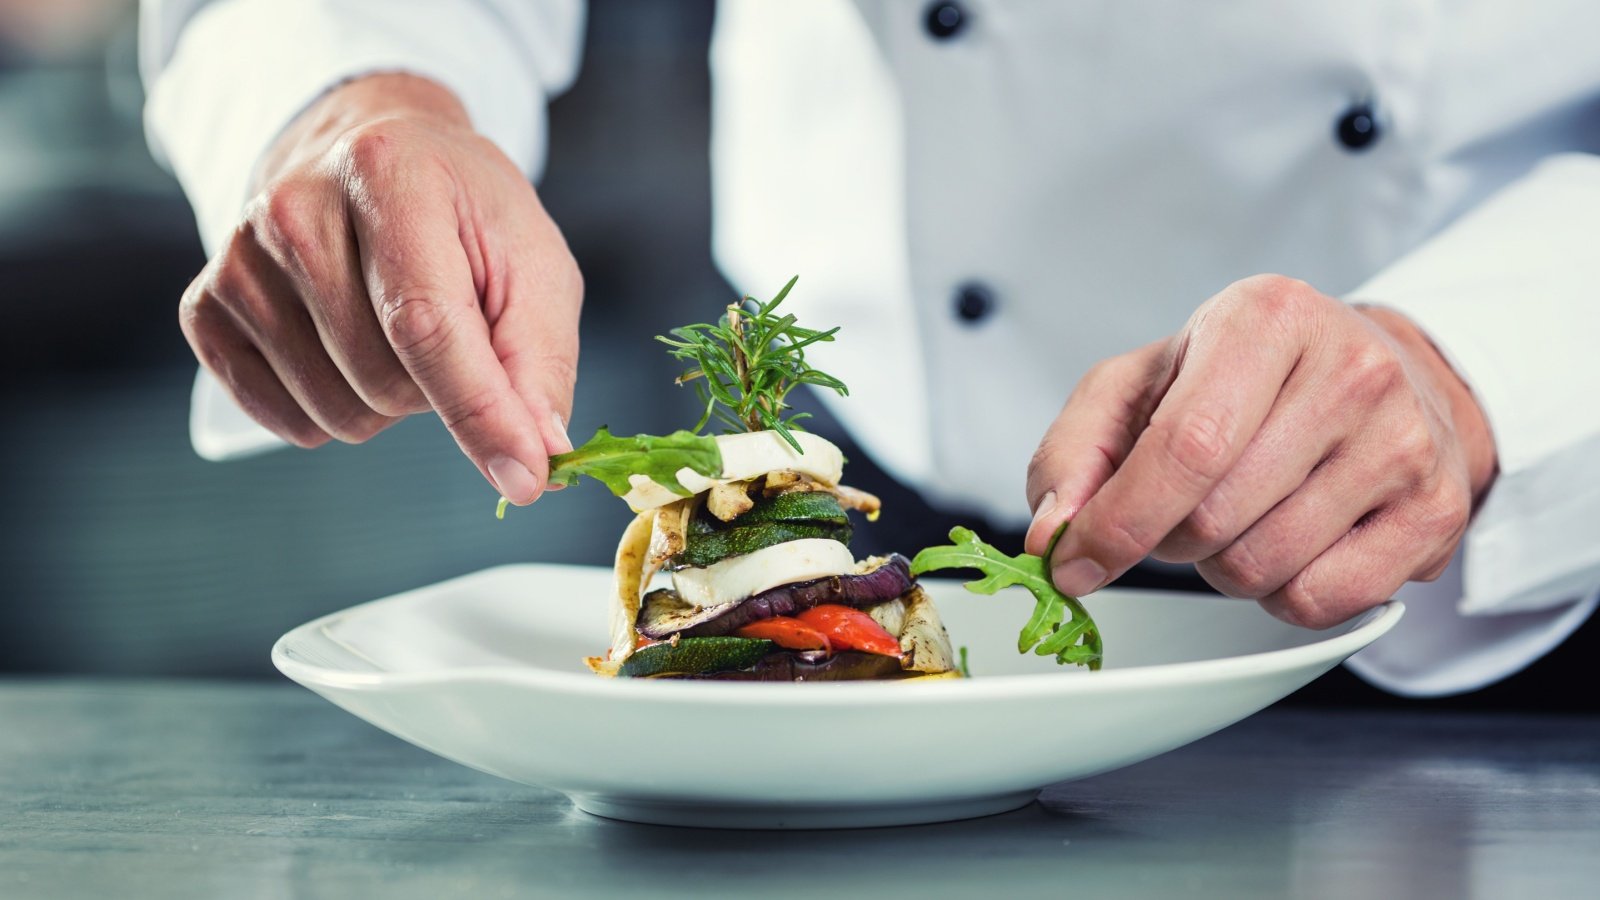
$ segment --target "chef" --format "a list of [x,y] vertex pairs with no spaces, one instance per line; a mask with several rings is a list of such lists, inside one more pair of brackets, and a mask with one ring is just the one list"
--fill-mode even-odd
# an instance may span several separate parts
[[[1351,661],[1357,673],[1394,692],[1421,695],[1467,691],[1512,674],[1557,644],[1594,610],[1600,580],[1600,155],[1600,6],[1548,0],[1518,5],[1380,0],[1350,4],[864,0],[723,0],[712,37],[714,253],[730,282],[760,295],[803,272],[797,313],[871,337],[874,352],[817,353],[817,363],[851,384],[853,399],[834,410],[878,462],[937,502],[1029,527],[1027,549],[1040,554],[1061,522],[1073,522],[1051,559],[1059,588],[1094,592],[1145,557],[1193,563],[1211,585],[1303,627],[1330,627],[1398,594],[1410,609],[1395,633]],[[200,362],[191,427],[200,454],[221,459],[276,445],[364,441],[407,414],[435,411],[494,488],[519,505],[540,496],[550,455],[567,449],[583,282],[533,186],[546,144],[544,105],[576,76],[583,9],[561,0],[164,0],[145,3],[142,40],[149,136],[192,200],[211,260],[180,301],[180,323]]]

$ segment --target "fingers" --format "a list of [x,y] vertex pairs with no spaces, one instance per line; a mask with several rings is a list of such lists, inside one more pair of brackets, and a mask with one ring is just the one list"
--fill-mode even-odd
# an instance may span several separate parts
[[1169,342],[1162,340],[1097,365],[1084,376],[1045,435],[1029,463],[1027,474],[1027,499],[1034,516],[1025,540],[1025,552],[1042,555],[1062,523],[1069,521],[1124,460],[1149,412],[1148,405],[1155,386],[1167,367],[1166,350]]
[[1307,481],[1214,555],[1196,562],[1196,568],[1205,580],[1223,594],[1244,599],[1259,599],[1279,589],[1341,539],[1392,492],[1392,487],[1370,478],[1361,463],[1342,458],[1316,470]]
[[[1308,378],[1297,368],[1258,433],[1249,442],[1239,460],[1217,486],[1153,549],[1151,556],[1167,562],[1196,562],[1216,555],[1241,537],[1280,503],[1307,484],[1315,469],[1320,474],[1319,483],[1328,483],[1326,467],[1340,462],[1331,458],[1342,432],[1342,423],[1330,414],[1317,390],[1320,379]],[[1359,491],[1362,501],[1370,499],[1366,491]]]
[[1419,540],[1415,529],[1407,525],[1407,516],[1401,507],[1390,507],[1376,513],[1312,561],[1284,585],[1259,599],[1260,605],[1275,617],[1301,627],[1320,629],[1332,627],[1390,598],[1406,581],[1435,578],[1449,560],[1448,552],[1441,556],[1432,541]]
[[316,425],[284,387],[271,367],[212,295],[201,289],[197,279],[180,304],[180,326],[197,358],[218,380],[247,415],[289,443],[305,448],[312,448],[327,443],[331,436]]
[[497,313],[489,316],[491,343],[514,389],[536,421],[550,455],[573,449],[565,427],[571,416],[577,370],[579,339],[578,330],[583,294],[583,281],[558,227],[543,213],[531,188],[527,192],[525,209],[534,210],[524,234],[519,236],[504,279],[505,295],[503,302],[486,304],[486,308]]
[[430,409],[429,405],[382,334],[363,284],[358,251],[350,230],[350,222],[338,195],[307,179],[282,181],[257,201],[262,208],[255,234],[276,267],[286,274],[328,357],[363,404],[390,420]]
[[[462,448],[503,496],[520,505],[534,501],[545,483],[548,463],[538,414],[517,394],[491,342],[490,329],[479,306],[478,288],[461,239],[463,228],[448,190],[389,163],[385,140],[357,138],[350,149],[354,175],[352,219],[364,278],[380,326],[395,354]],[[407,204],[374,204],[371,196],[407,197]]]
[[292,284],[256,241],[257,229],[249,227],[236,234],[214,269],[208,286],[293,399],[321,430],[343,442],[358,443],[369,439],[396,421],[373,410],[360,399],[331,360]]
[[1176,376],[1122,464],[1077,514],[1055,552],[1051,567],[1057,587],[1071,595],[1095,591],[1147,555],[1215,489],[1237,462],[1274,405],[1304,346],[1303,322],[1295,315],[1296,293],[1310,288],[1278,279],[1269,283],[1238,283],[1205,305],[1187,330]]

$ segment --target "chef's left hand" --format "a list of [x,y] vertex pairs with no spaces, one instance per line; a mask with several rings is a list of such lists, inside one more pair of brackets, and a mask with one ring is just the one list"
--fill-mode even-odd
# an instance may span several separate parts
[[1238,282],[1203,304],[1177,336],[1100,363],[1084,377],[1044,437],[1028,471],[1028,500],[1034,512],[1026,549],[1042,555],[1060,524],[1072,520],[1050,561],[1058,588],[1075,596],[1099,589],[1148,555],[1171,562],[1192,562],[1210,584],[1227,595],[1256,600],[1282,620],[1310,628],[1329,627],[1384,601],[1405,581],[1437,579],[1462,538],[1475,502],[1488,489],[1498,465],[1487,420],[1466,386],[1415,325],[1391,310],[1350,306],[1282,276],[1258,276]]

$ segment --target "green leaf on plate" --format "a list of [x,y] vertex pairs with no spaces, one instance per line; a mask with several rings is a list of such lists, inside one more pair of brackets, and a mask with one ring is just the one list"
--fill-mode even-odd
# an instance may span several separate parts
[[[970,529],[956,526],[949,533],[952,544],[925,548],[911,562],[912,575],[946,569],[977,569],[984,577],[965,583],[965,587],[974,593],[992,595],[1005,587],[1022,586],[1034,595],[1036,604],[1033,614],[1021,630],[1018,643],[1019,652],[1055,657],[1060,664],[1084,665],[1093,671],[1100,668],[1103,653],[1100,634],[1088,612],[1076,598],[1064,594],[1054,587],[1047,561],[1049,553],[1042,557],[1029,554],[1007,555],[983,541]],[[1061,537],[1059,531],[1051,545]]]

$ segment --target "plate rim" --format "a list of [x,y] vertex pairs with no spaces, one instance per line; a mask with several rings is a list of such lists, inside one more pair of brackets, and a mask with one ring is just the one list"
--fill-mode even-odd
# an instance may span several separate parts
[[[1393,598],[1361,614],[1354,627],[1342,633],[1298,646],[1233,656],[1078,673],[1069,677],[1012,674],[908,684],[874,681],[818,683],[797,691],[790,685],[617,679],[524,666],[491,665],[441,668],[403,672],[353,672],[331,669],[289,657],[286,646],[334,621],[382,605],[401,602],[417,594],[502,571],[533,568],[563,568],[596,571],[605,567],[550,563],[515,563],[489,567],[410,590],[356,604],[300,624],[277,638],[271,649],[271,662],[283,675],[308,688],[355,692],[424,688],[437,685],[464,683],[512,684],[530,688],[619,699],[629,698],[656,702],[742,702],[806,706],[891,701],[896,705],[1001,695],[1009,698],[1143,689],[1173,680],[1213,682],[1349,657],[1391,630],[1405,612],[1405,604]],[[958,579],[935,579],[959,584]]]

